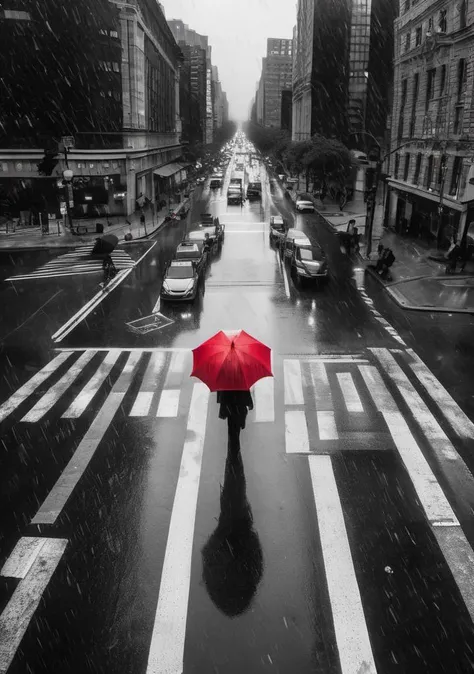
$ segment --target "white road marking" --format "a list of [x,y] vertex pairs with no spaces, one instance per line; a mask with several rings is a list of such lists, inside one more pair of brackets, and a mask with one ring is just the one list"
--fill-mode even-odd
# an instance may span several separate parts
[[254,393],[255,411],[255,422],[273,422],[275,418],[274,403],[274,381],[273,377],[265,377],[257,382],[253,388]]
[[61,351],[54,359],[47,364],[29,380],[23,385],[6,401],[0,407],[0,423],[15,410],[21,404],[70,357],[72,350],[67,349]]
[[152,310],[152,313],[159,313],[161,308],[161,295],[159,295],[157,300]]
[[85,471],[122,402],[131,383],[141,354],[137,353],[131,353],[120,375],[99,412],[81,441],[68,464],[32,520],[31,524],[53,524],[57,519],[79,480]]
[[129,416],[147,416],[149,412],[155,392],[158,388],[158,384],[165,364],[166,356],[164,352],[154,352],[151,356],[139,391]]
[[34,537],[21,537],[0,572],[1,576],[21,579],[25,577],[42,548],[47,540],[46,538]]
[[180,389],[163,389],[161,394],[156,417],[176,417],[178,414],[180,394]]
[[336,355],[322,355],[320,356],[312,356],[305,359],[305,362],[311,362],[344,363],[370,363],[367,359],[360,356],[356,356],[344,355],[343,357]]
[[330,457],[326,456],[308,456],[313,491],[316,507],[318,524],[337,644],[342,674],[376,674],[376,669],[355,572],[345,525],[343,513]]
[[398,451],[406,467],[428,520],[432,525],[441,522],[450,525],[460,525],[452,509],[422,452],[412,434],[401,412],[384,412],[383,415]]
[[333,411],[323,411],[319,410],[316,412],[319,432],[319,438],[322,440],[335,440],[339,439],[339,435],[337,429],[335,420],[335,416]]
[[226,226],[225,234],[260,234],[265,232],[265,230],[264,229],[260,229],[254,230],[256,229],[246,230],[237,230],[227,229],[227,227]]
[[287,453],[310,453],[310,445],[305,412],[301,410],[294,410],[292,411],[285,411],[285,447]]
[[301,370],[301,365],[299,360],[293,359],[284,359],[284,395],[285,405],[303,405],[304,401]]
[[184,446],[176,491],[173,506],[163,567],[159,594],[147,667],[147,674],[176,674],[183,671],[183,663],[190,581],[195,520],[208,409],[209,393],[208,387],[201,383],[194,384],[187,425],[187,435]]
[[406,352],[410,358],[408,364],[424,388],[437,405],[439,409],[453,429],[461,438],[474,438],[474,425],[439,381],[415,352],[411,349],[407,349]]
[[283,276],[285,292],[287,298],[290,298],[290,291],[288,278],[285,265],[283,261],[281,268]]
[[99,390],[102,385],[109,375],[113,367],[117,361],[121,353],[120,349],[111,349],[103,361],[99,366],[96,372],[61,417],[66,418],[78,418],[87,408],[89,404]]
[[392,396],[389,392],[378,370],[373,366],[359,366],[359,370],[369,391],[377,409],[381,412],[399,412],[398,408]]
[[47,391],[27,414],[23,417],[21,421],[27,423],[37,422],[56,404],[59,399],[75,381],[83,371],[85,366],[89,363],[96,354],[95,350],[90,350],[83,353],[64,375]]
[[319,361],[310,361],[310,373],[316,408],[318,410],[322,410],[333,411],[333,405],[332,394],[326,368],[323,362]]
[[164,385],[165,388],[174,388],[182,384],[184,375],[184,371],[189,352],[185,351],[176,351],[172,355]]
[[439,458],[443,458],[453,462],[458,462],[464,466],[471,479],[472,475],[452,444],[433,415],[390,352],[386,349],[370,348],[372,352],[378,360],[384,370],[395,384],[414,418],[436,454]]
[[449,567],[472,620],[474,623],[474,585],[472,581],[474,577],[474,553],[461,528],[462,527],[438,527],[433,528],[434,535]]
[[[191,352],[191,348],[181,348],[152,347],[148,348],[146,347],[127,347],[125,350],[128,352],[153,353],[154,352],[183,352],[187,353]],[[66,352],[70,353],[78,351],[82,352],[88,350],[88,347],[73,347],[67,348],[58,347],[54,348],[54,352]],[[106,351],[110,351],[113,347],[93,347],[96,352]]]
[[66,548],[67,540],[63,539],[46,539],[27,574],[18,585],[0,617],[0,632],[2,639],[0,647],[0,674],[6,674],[31,620],[40,602],[42,595],[48,584]]
[[336,374],[343,396],[346,407],[348,412],[360,413],[364,411],[364,409],[352,377],[351,373],[347,372]]

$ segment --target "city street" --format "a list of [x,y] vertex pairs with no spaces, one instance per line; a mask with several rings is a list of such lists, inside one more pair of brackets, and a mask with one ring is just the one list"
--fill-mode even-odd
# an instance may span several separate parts
[[[262,167],[263,199],[239,207],[225,203],[230,171],[221,190],[209,191],[209,180],[186,220],[170,224],[149,241],[121,243],[113,255],[119,273],[107,291],[101,291],[102,265],[86,258],[87,249],[0,253],[0,463],[0,510],[3,516],[0,543],[0,673],[208,674],[272,673],[325,674],[465,673],[474,671],[474,481],[472,316],[405,312],[339,248],[338,240],[316,213],[295,214],[291,204],[270,198],[267,175]],[[227,455],[227,424],[218,418],[216,395],[191,375],[192,349],[220,330],[242,329],[271,347],[274,377],[261,380],[252,390],[255,406],[241,435],[242,459]],[[164,267],[186,232],[196,227],[203,212],[218,216],[226,231],[222,248],[211,260],[203,290],[193,304],[159,302]],[[327,251],[331,279],[326,285],[298,287],[276,249],[269,245],[269,216],[279,212]]]

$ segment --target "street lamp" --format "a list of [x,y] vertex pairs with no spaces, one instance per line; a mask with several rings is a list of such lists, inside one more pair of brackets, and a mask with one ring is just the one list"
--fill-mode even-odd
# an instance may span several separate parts
[[71,208],[74,204],[73,199],[73,195],[72,182],[74,175],[73,171],[68,168],[63,171],[63,184],[65,187],[66,204],[66,208],[68,219],[69,226],[71,231],[73,230],[73,223],[72,219]]

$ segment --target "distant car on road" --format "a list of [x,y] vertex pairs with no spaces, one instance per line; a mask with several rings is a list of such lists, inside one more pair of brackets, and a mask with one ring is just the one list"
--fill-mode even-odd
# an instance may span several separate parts
[[304,193],[297,195],[295,204],[296,206],[296,210],[301,212],[306,211],[315,212],[314,204],[309,195]]
[[200,275],[196,267],[191,260],[172,260],[166,270],[161,291],[161,298],[166,301],[194,301],[198,293],[200,281]]

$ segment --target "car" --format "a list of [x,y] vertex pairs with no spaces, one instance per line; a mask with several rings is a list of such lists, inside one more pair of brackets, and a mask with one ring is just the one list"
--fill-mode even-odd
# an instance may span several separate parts
[[261,193],[262,189],[261,182],[256,181],[254,182],[249,182],[247,189],[247,197],[249,200],[254,199],[261,199]]
[[223,182],[223,176],[220,174],[215,173],[217,174],[212,175],[211,179],[210,180],[210,189],[216,189],[221,187]]
[[242,190],[240,186],[236,185],[231,185],[228,190],[227,195],[227,204],[233,204],[242,205],[243,199]]
[[199,274],[202,273],[206,266],[208,258],[207,252],[204,251],[202,245],[191,241],[185,241],[179,244],[175,252],[175,260],[186,260],[194,263]]
[[280,238],[279,242],[280,244],[280,251],[285,259],[291,259],[297,242],[301,245],[311,246],[311,242],[307,236],[300,230],[293,228],[287,230],[284,236]]
[[282,216],[276,215],[270,217],[270,223],[269,240],[271,245],[277,243],[284,238],[287,228],[285,221]]
[[308,194],[299,194],[296,198],[295,204],[296,210],[301,212],[306,211],[314,212],[315,210],[313,202]]
[[295,241],[290,261],[291,272],[298,283],[304,280],[323,281],[328,281],[328,267],[326,255],[321,247],[301,239]]
[[172,260],[169,264],[166,270],[161,290],[161,299],[167,301],[194,301],[197,295],[200,285],[201,277],[192,261],[188,260]]

